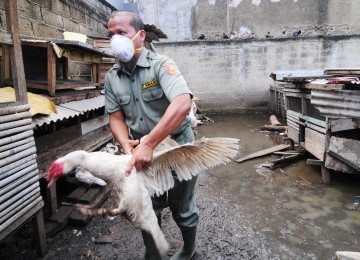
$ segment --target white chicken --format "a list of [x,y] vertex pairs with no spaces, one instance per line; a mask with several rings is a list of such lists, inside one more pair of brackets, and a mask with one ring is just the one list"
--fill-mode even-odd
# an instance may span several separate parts
[[152,206],[151,196],[162,194],[174,186],[173,172],[175,172],[180,181],[188,180],[202,171],[230,161],[230,159],[235,157],[239,148],[238,143],[239,139],[227,138],[202,138],[196,141],[182,145],[179,145],[170,138],[166,138],[155,150],[151,166],[138,172],[134,167],[129,177],[125,177],[125,170],[131,158],[131,155],[117,155],[101,152],[74,151],[61,158],[58,159],[52,163],[47,177],[48,187],[52,185],[61,177],[73,171],[75,167],[80,167],[92,173],[93,175],[106,181],[115,196],[116,206],[112,209],[100,208],[102,209],[79,208],[84,214],[91,215],[117,215],[124,214],[134,226],[139,228],[151,234],[159,251],[163,254],[167,251],[169,246],[158,224],[158,221]]

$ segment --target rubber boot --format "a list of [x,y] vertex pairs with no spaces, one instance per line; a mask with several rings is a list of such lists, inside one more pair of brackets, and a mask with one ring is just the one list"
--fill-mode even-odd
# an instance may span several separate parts
[[195,250],[196,232],[196,228],[192,229],[184,230],[181,230],[181,231],[184,243],[177,253],[170,258],[170,260],[190,260],[195,254]]
[[141,231],[144,243],[146,248],[145,253],[145,260],[158,260],[162,259],[162,258],[156,246],[152,236],[148,233],[144,231]]

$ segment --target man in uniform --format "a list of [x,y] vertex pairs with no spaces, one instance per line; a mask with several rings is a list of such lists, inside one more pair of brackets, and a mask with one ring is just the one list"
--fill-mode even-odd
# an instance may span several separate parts
[[[174,62],[168,57],[155,53],[144,48],[145,33],[143,22],[137,14],[125,11],[116,11],[110,17],[108,23],[108,31],[111,38],[111,43],[114,54],[119,60],[106,74],[105,83],[105,104],[106,111],[109,115],[109,123],[113,136],[120,144],[124,152],[133,156],[125,172],[129,175],[134,166],[138,171],[151,164],[155,147],[169,135],[181,145],[194,140],[193,133],[189,125],[190,121],[188,114],[191,107],[191,100],[192,94]],[[181,231],[184,244],[171,259],[191,259],[195,252],[196,228],[199,216],[195,201],[194,190],[197,178],[193,177],[190,181],[176,182],[175,187],[166,194],[153,198],[153,207],[159,219],[162,209],[168,206],[171,210],[174,219]],[[152,236],[143,231],[142,233],[146,248],[145,259],[160,259],[160,255],[156,248]],[[143,135],[147,135],[142,142],[138,142]]]

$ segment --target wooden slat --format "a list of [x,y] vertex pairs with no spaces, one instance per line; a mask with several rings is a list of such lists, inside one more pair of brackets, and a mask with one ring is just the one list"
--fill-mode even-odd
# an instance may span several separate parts
[[325,135],[316,131],[306,127],[305,130],[305,149],[312,154],[317,158],[322,161],[324,161],[325,145]]
[[28,130],[30,131],[22,132],[22,133],[11,136],[4,138],[0,139],[0,146],[2,146],[7,145],[20,140],[30,138],[28,139],[32,138],[33,134],[33,132],[32,130]]
[[278,151],[286,149],[290,147],[290,145],[282,144],[280,145],[279,145],[253,153],[241,158],[234,160],[239,163],[243,162],[247,160],[256,158],[270,154],[276,151]]
[[24,66],[21,44],[20,36],[19,32],[20,32],[18,20],[17,1],[5,1],[6,11],[7,31],[12,35],[13,45],[11,49],[12,63],[11,61],[12,69],[12,74],[13,76],[16,100],[24,104],[28,103],[27,102],[27,94],[25,77]]
[[30,148],[35,147],[35,141],[31,141],[19,146],[12,148],[0,153],[0,159],[2,159],[13,155],[18,153],[22,151]]
[[4,123],[0,124],[0,131],[5,131],[3,130],[12,129],[21,126],[28,125],[32,123],[32,119],[31,118],[28,118],[24,119],[11,122]]
[[304,88],[308,89],[312,89],[329,90],[341,90],[345,88],[345,84],[324,84],[308,83],[310,84],[305,84]]
[[0,124],[3,123],[19,120],[27,118],[31,118],[31,113],[28,111],[24,112],[22,112],[14,114],[7,115],[3,116],[0,116]]
[[0,182],[0,188],[2,188],[14,181],[15,181],[19,178],[20,178],[37,170],[37,165],[35,164],[33,164],[19,171],[12,175],[11,175],[6,178],[2,179]]
[[16,168],[16,167],[20,167],[36,159],[36,154],[31,154],[31,155],[22,159],[16,161],[12,163],[0,168],[0,175],[1,177],[8,174],[8,172]]
[[[21,210],[14,215],[11,219],[9,219],[0,225],[0,233],[6,229],[11,225],[13,225],[15,221],[19,219],[24,215],[30,212],[32,212],[32,209],[36,207],[37,205],[41,205],[40,209],[43,205],[43,202],[41,196],[38,197],[38,198],[33,201],[29,204],[24,207],[21,207]],[[33,215],[35,212],[31,214]],[[31,216],[30,214],[29,218]],[[1,239],[1,234],[0,237]]]
[[324,134],[326,133],[326,129],[320,126],[318,126],[309,122],[306,122],[306,127],[310,128],[314,130]]
[[37,184],[37,187],[33,190],[29,191],[26,193],[24,193],[22,197],[17,196],[16,195],[17,199],[12,201],[13,202],[7,206],[4,210],[0,211],[0,223],[4,221],[5,219],[10,217],[16,213],[16,211],[19,211],[18,208],[21,204],[22,207],[35,199],[40,196],[40,189]]
[[14,168],[12,168],[8,171],[5,172],[0,175],[0,181],[5,178],[7,178],[7,177],[17,173],[18,172],[32,165],[35,165],[37,168],[36,160],[35,158],[31,160],[24,163],[25,164],[20,164],[20,165]]
[[0,167],[2,167],[18,160],[36,153],[36,148],[34,147],[32,147],[28,149],[11,156],[8,157],[0,161]]
[[34,137],[30,137],[30,138],[23,139],[19,141],[13,142],[3,146],[0,146],[0,154],[5,151],[9,150],[13,148],[18,147],[20,146],[34,141]]
[[30,110],[30,106],[26,104],[27,105],[19,105],[15,106],[5,107],[0,110],[0,116],[9,115],[9,114],[13,114],[21,112],[28,111]]
[[332,132],[335,132],[349,130],[356,129],[360,128],[360,118],[335,118],[329,120],[331,133]]
[[24,176],[8,185],[1,190],[0,191],[0,199],[1,203],[6,200],[13,196],[22,190],[34,183],[38,181],[37,175],[38,171],[34,171]]
[[34,191],[40,191],[40,188],[38,184],[37,183],[33,183],[33,184],[29,186],[20,192],[18,193],[13,197],[8,200],[4,201],[1,205],[0,203],[0,216],[3,216],[2,213],[6,208],[10,206],[13,202],[18,200],[25,196],[25,195]]
[[34,129],[33,128],[31,124],[27,125],[11,129],[10,130],[0,131],[0,138],[3,137],[13,135],[30,130]]
[[4,228],[3,232],[0,232],[0,241],[6,237],[17,229],[28,220],[35,214],[40,210],[41,210],[44,205],[44,204],[40,197],[40,202],[39,200],[38,204],[34,203],[23,209],[21,213],[19,213],[19,218],[15,220],[16,219],[12,219],[15,221],[9,223],[11,224],[6,228]]

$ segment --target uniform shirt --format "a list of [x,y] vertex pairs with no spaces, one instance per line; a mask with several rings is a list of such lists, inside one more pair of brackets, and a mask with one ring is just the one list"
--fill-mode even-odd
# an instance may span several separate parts
[[[186,93],[192,95],[184,79],[177,68],[176,64],[169,57],[155,53],[144,48],[137,62],[136,68],[132,74],[128,73],[120,64],[116,64],[107,72],[104,83],[105,89],[105,113],[112,113],[120,110],[124,113],[127,125],[130,129],[132,135],[136,140],[150,132],[160,120],[164,114],[170,103],[176,96]],[[180,126],[172,134],[173,137],[179,134],[190,124],[190,118],[187,116]]]

